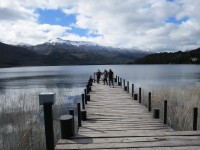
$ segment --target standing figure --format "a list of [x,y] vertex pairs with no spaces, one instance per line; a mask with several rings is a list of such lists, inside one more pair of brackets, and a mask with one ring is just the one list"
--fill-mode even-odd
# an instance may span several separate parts
[[98,71],[96,73],[97,78],[97,82],[99,85],[100,78],[102,74],[98,68]]
[[103,74],[104,76],[103,81],[105,86],[105,82],[108,86],[107,77],[108,79],[108,71],[105,69]]
[[111,83],[114,88],[113,78],[114,74],[112,70],[110,68],[108,75],[109,73],[109,86],[111,86]]

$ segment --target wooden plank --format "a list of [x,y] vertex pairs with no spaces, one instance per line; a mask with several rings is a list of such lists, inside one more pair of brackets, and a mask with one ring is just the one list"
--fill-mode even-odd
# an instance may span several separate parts
[[79,149],[95,149],[110,148],[114,148],[118,149],[125,148],[141,148],[158,147],[175,147],[192,146],[200,146],[199,138],[198,140],[192,140],[170,139],[160,139],[156,141],[152,141],[136,142],[138,141],[132,142],[123,142],[107,143],[93,143],[93,139],[92,138],[89,144],[57,144],[56,148],[59,149],[66,149],[66,145],[68,149],[74,149],[75,146],[77,149],[77,145]]
[[[199,150],[199,146],[185,146],[183,147],[160,147],[146,148],[134,148],[134,150]],[[120,148],[120,149],[121,150],[133,150],[133,148]],[[119,149],[101,149],[102,150],[119,150]]]
[[128,94],[119,87],[111,88],[107,86],[99,84],[95,84],[92,88],[92,92],[90,94],[91,102],[90,100],[86,106],[88,121],[82,122],[82,126],[79,130],[79,134],[67,140],[59,140],[56,146],[56,150],[73,149],[102,149],[100,150],[107,149],[126,149],[149,150],[166,150],[193,149],[195,150],[200,149],[200,131],[184,131],[176,132],[172,129],[166,125],[159,119],[153,119],[151,113],[149,113],[146,107],[133,100],[130,94]]
[[93,144],[98,143],[118,143],[122,142],[124,143],[141,142],[153,142],[167,140],[183,140],[181,141],[190,140],[200,140],[200,137],[198,136],[163,136],[157,137],[151,136],[153,137],[130,137],[122,138],[124,137],[107,138],[78,138],[66,140],[60,140],[59,139],[58,144],[66,144],[64,143],[75,144],[77,143],[82,144],[87,144],[91,143],[91,139],[93,143]]

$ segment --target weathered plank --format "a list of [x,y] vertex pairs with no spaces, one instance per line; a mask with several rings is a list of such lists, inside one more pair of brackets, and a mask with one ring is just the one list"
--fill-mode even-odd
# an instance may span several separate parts
[[126,150],[130,149],[145,150],[184,150],[188,149],[195,150],[200,149],[200,131],[192,131],[176,132],[168,126],[163,124],[160,119],[153,119],[152,114],[148,112],[147,108],[136,101],[120,87],[111,88],[107,86],[100,84],[95,84],[92,87],[92,91],[90,95],[91,101],[86,105],[88,121],[83,122],[78,134],[70,139],[66,140],[59,140],[56,146],[56,150],[75,149],[99,149],[103,150],[112,149],[119,149]]

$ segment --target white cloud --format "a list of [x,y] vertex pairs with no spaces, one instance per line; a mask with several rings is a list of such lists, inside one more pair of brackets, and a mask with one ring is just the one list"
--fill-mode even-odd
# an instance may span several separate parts
[[[119,0],[42,0],[36,0],[32,1],[26,0],[8,0],[4,2],[0,2],[0,33],[1,35],[0,40],[10,40],[14,41],[20,40],[23,42],[40,43],[49,39],[58,37],[71,40],[82,40],[98,42],[99,43],[113,46],[132,47],[138,47],[142,49],[165,50],[186,50],[198,47],[200,46],[200,16],[198,11],[200,7],[200,1],[191,2],[190,0],[176,0],[173,2],[169,2],[165,0],[125,0],[127,1]],[[67,14],[76,14],[76,22],[74,26],[85,29],[92,33],[95,33],[102,36],[96,37],[85,37],[66,32],[71,28],[62,26],[48,25],[42,25],[37,23],[38,15],[33,11],[38,8],[45,9],[60,9]],[[179,20],[184,17],[188,17],[190,19],[181,24],[165,23],[165,19],[169,17],[173,17]],[[3,13],[7,15],[2,15]]]
[[32,9],[28,9],[23,7],[18,3],[15,1],[11,1],[10,0],[6,1],[0,2],[0,21],[4,20],[8,21],[25,20],[29,20],[36,21],[38,16],[36,15],[38,14],[34,14],[34,10]]
[[70,30],[70,28],[57,25],[52,25],[44,24],[40,25],[34,22],[28,21],[18,21],[16,22],[9,22],[11,23],[5,22],[1,22],[0,27],[0,32],[1,34],[0,41],[14,42],[21,42],[25,43],[36,44],[40,43],[45,42],[50,39],[54,39],[54,38],[63,36],[66,31],[69,30]]

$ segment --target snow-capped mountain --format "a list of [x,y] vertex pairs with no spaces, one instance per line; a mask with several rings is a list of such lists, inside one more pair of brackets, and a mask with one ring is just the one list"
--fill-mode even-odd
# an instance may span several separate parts
[[32,46],[24,44],[19,44],[16,46],[20,47],[28,49],[28,50],[41,55],[42,57],[41,63],[47,65],[73,65],[100,64],[122,64],[131,63],[138,59],[143,57],[149,54],[149,52],[143,51],[136,48],[129,49],[125,48],[116,48],[108,46],[103,46],[95,43],[82,41],[75,41],[65,40],[58,38],[56,39],[50,40],[44,43]]
[[57,39],[52,39],[45,43],[48,43],[46,44],[59,45],[57,44],[70,45],[77,46],[78,47],[82,45],[93,46],[98,46],[98,44],[92,42],[80,41],[76,41],[64,40],[60,38],[55,38]]
[[133,48],[129,49],[125,48],[116,48],[108,46],[102,46],[96,43],[83,41],[75,41],[65,40],[58,38],[56,39],[50,40],[42,44],[41,44],[34,46],[31,47],[32,50],[40,54],[47,55],[51,54],[53,52],[67,52],[71,51],[76,52],[84,52],[95,53],[97,54],[110,56],[111,55],[121,55],[121,54],[129,56],[133,56],[137,58],[144,57],[144,56],[149,54],[149,52],[140,50],[139,48]]

